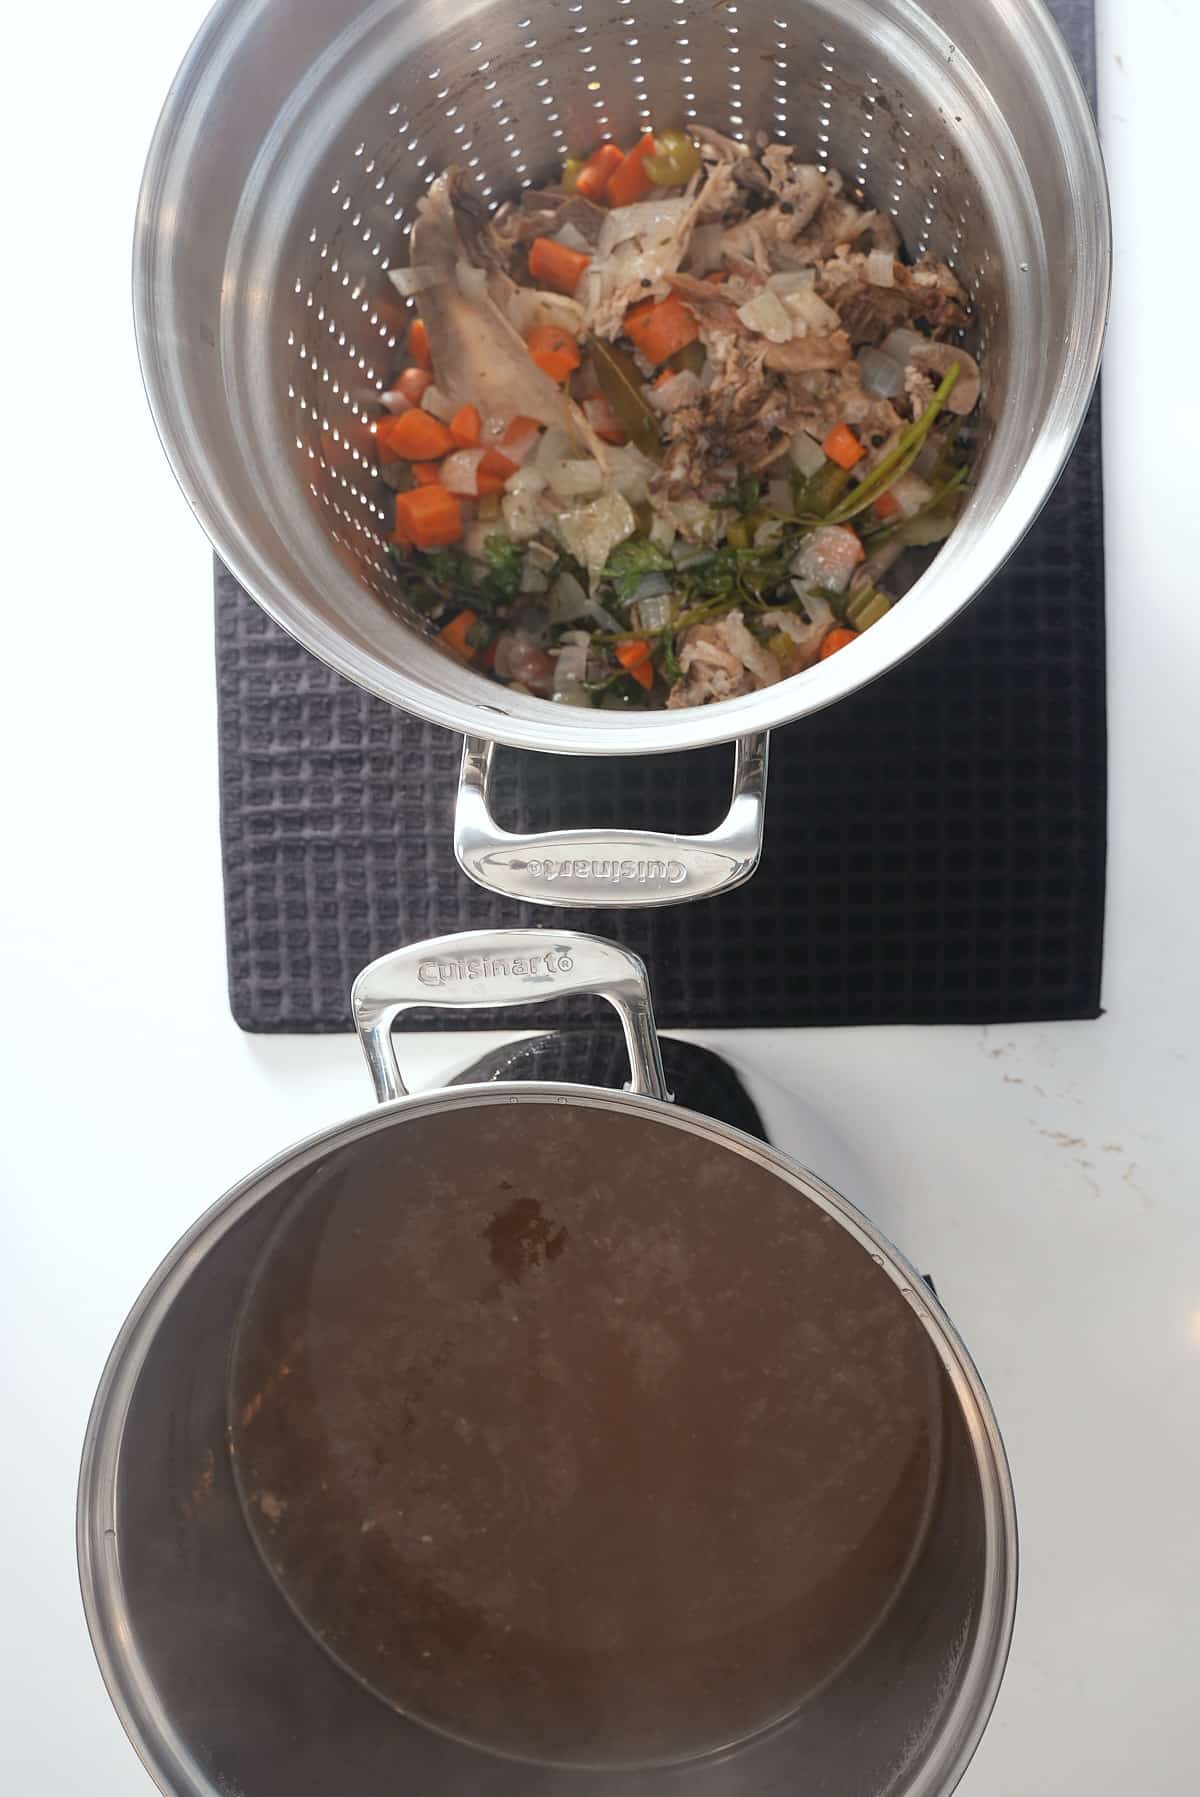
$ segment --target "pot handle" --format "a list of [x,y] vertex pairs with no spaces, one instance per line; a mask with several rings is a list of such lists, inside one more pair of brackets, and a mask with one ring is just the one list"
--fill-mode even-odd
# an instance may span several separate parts
[[472,736],[464,742],[455,820],[454,847],[459,866],[478,884],[494,892],[536,904],[569,907],[663,906],[730,890],[747,880],[756,868],[762,852],[769,737],[763,732],[736,739],[732,799],[727,815],[712,832],[692,837],[631,830],[576,829],[524,835],[507,832],[494,823],[489,801],[495,744]]
[[351,1002],[354,1021],[379,1102],[406,1096],[390,1033],[398,1014],[418,1006],[471,1009],[515,1005],[579,994],[602,996],[618,1011],[631,1065],[630,1091],[670,1102],[653,1016],[646,967],[639,957],[611,942],[581,932],[522,929],[454,933],[403,948],[369,963],[353,983]]

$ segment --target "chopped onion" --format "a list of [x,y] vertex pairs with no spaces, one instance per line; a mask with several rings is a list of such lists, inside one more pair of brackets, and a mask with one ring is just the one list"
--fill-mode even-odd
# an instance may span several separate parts
[[531,689],[536,685],[539,689],[547,677],[553,674],[553,663],[541,646],[522,630],[510,630],[502,633],[496,640],[494,670],[498,678],[520,680]]
[[548,525],[547,504],[539,490],[527,490],[521,491],[507,490],[501,502],[501,508],[505,531],[513,539],[523,541],[533,537]]
[[549,581],[546,573],[526,559],[522,566],[520,584],[520,593],[543,595],[548,589]]
[[463,551],[470,557],[478,561],[484,561],[486,539],[494,532],[494,526],[476,520],[465,532],[462,542]]
[[753,546],[757,549],[773,548],[781,540],[785,526],[783,518],[772,518],[765,521],[756,528],[753,538]]
[[667,551],[671,551],[677,534],[674,522],[668,517],[655,510],[649,533],[649,539],[657,546]]
[[447,491],[462,496],[473,497],[478,496],[478,471],[480,463],[487,452],[481,449],[457,450],[442,460],[439,470],[439,482]]
[[451,399],[434,385],[430,385],[425,391],[421,401],[422,408],[443,422],[448,423],[459,409]]
[[864,558],[864,549],[855,532],[847,527],[822,525],[807,538],[790,564],[790,571],[797,579],[792,583],[802,599],[811,586],[821,587],[837,592],[845,591],[855,568]]
[[531,466],[548,478],[551,471],[569,455],[570,449],[567,433],[562,427],[556,425],[548,428],[543,435],[531,460]]
[[587,612],[588,594],[577,578],[565,570],[556,579],[550,590],[549,598],[551,623],[560,625],[585,616]]
[[516,495],[525,493],[536,494],[544,492],[548,484],[545,475],[536,468],[527,466],[519,468],[505,483],[507,493]]
[[555,234],[552,240],[576,252],[591,255],[593,247],[576,225],[568,221]]
[[379,394],[379,402],[390,414],[400,414],[412,408],[412,404],[399,389],[393,389]]
[[406,298],[410,298],[442,282],[444,278],[443,272],[429,265],[413,265],[408,267],[389,270],[389,277],[398,292]]
[[635,505],[648,499],[651,481],[657,468],[633,443],[620,446],[610,447],[606,450],[609,483],[619,495]]
[[696,403],[704,389],[697,374],[689,370],[681,370],[670,374],[666,380],[652,386],[647,393],[648,400],[655,410],[667,414]]
[[638,630],[649,633],[659,632],[666,628],[669,621],[673,599],[670,589],[640,598],[631,606],[631,615],[635,626]]
[[564,643],[557,655],[554,674],[553,689],[556,696],[564,695],[569,689],[580,687],[586,678],[588,655],[587,638],[582,642]]
[[909,361],[914,350],[925,345],[929,340],[920,333],[906,328],[900,328],[891,332],[881,346],[883,353],[891,357],[903,365]]
[[634,604],[671,592],[671,582],[662,571],[651,571],[642,576],[630,595],[630,602]]
[[599,600],[593,597],[588,598],[585,615],[606,631],[617,633],[621,630],[621,623],[602,604]]
[[559,497],[565,499],[590,498],[596,496],[604,487],[604,472],[591,457],[582,459],[563,459],[547,471],[551,490]]
[[857,359],[863,387],[870,394],[878,398],[891,399],[903,389],[905,374],[904,366],[891,355],[874,348],[868,347],[859,351]]
[[[577,337],[583,334],[585,327],[585,313],[582,305],[574,298],[544,289],[513,287],[504,300],[504,309],[510,321],[522,336],[537,325],[557,325]],[[579,295],[583,298],[583,285],[581,280]]]
[[687,200],[680,198],[647,201],[613,209],[606,213],[596,248],[596,260],[604,260],[621,244],[635,238],[662,243],[672,238],[689,205]]
[[905,519],[911,518],[927,504],[933,496],[933,490],[927,482],[910,470],[893,482],[888,490],[897,502]]
[[818,472],[825,464],[826,459],[823,448],[807,431],[801,430],[794,435],[790,448],[790,460],[799,473],[806,478]]
[[781,271],[771,275],[766,284],[768,288],[781,295],[815,286],[817,270],[814,266]]
[[807,330],[816,335],[827,335],[840,327],[839,315],[820,297],[813,286],[800,286],[786,291],[782,296],[782,302],[793,323],[795,335],[803,335]]
[[867,254],[866,267],[866,277],[869,284],[883,288],[894,287],[894,257],[891,251],[886,249],[873,249]]
[[525,561],[543,572],[547,572],[554,566],[558,559],[558,553],[548,545],[537,541],[529,543],[525,556]]
[[737,309],[737,317],[748,329],[764,336],[769,342],[780,344],[790,340],[794,329],[792,317],[780,297],[769,288],[765,288]]
[[699,276],[718,270],[723,262],[722,244],[723,228],[718,224],[709,224],[696,227],[692,232],[687,258],[691,272]]

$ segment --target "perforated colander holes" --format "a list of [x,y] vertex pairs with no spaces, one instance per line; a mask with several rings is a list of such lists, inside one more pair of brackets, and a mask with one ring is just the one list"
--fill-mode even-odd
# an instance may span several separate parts
[[740,30],[737,21],[738,5],[731,0],[722,8],[727,16],[724,27],[728,42],[729,64],[730,110],[727,118],[732,134],[740,140],[745,130],[742,95],[742,70],[740,44]]
[[695,84],[692,69],[690,22],[686,9],[687,0],[671,0],[677,10],[673,22],[675,29],[675,44],[680,53],[679,58],[682,110],[683,119],[695,120],[698,116],[695,100]]
[[830,164],[831,122],[834,87],[831,78],[834,72],[834,59],[837,49],[831,42],[823,41],[821,45],[822,59],[819,64],[818,97],[818,116],[816,132],[817,152],[817,164],[823,173],[828,172]]
[[790,46],[787,21],[781,18],[774,18],[772,23],[779,35],[773,41],[773,68],[770,80],[772,113],[774,124],[774,134],[782,141],[788,141],[789,74],[789,54]]
[[641,48],[641,37],[637,35],[638,23],[635,15],[630,11],[620,16],[619,23],[629,34],[624,37],[623,44],[628,52],[639,122],[639,135],[644,135],[654,124],[653,114],[645,91],[646,85]]
[[[574,47],[581,60],[583,74],[585,78],[583,85],[591,109],[595,115],[594,122],[598,139],[604,141],[611,139],[612,129],[608,103],[603,95],[598,66],[596,62],[592,30],[587,18],[582,0],[574,0],[567,10],[578,20],[571,28],[572,36],[578,40]],[[580,149],[586,149],[588,145],[580,145]]]
[[[934,165],[927,192],[925,208],[917,241],[914,247],[914,254],[918,258],[928,253],[933,230],[937,221],[939,199],[943,183],[946,152],[936,146],[933,151]],[[906,112],[906,118],[911,120],[913,115]]]

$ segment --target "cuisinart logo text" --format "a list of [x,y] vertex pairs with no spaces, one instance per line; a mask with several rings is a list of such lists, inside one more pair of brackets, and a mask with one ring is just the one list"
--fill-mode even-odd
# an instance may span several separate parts
[[418,981],[428,987],[440,987],[451,983],[513,977],[540,977],[573,971],[574,961],[570,954],[557,948],[524,956],[474,956],[421,961],[418,966]]
[[575,858],[562,860],[534,859],[519,865],[532,877],[549,883],[574,879],[591,883],[679,885],[687,879],[687,869],[682,863],[672,860],[598,859]]

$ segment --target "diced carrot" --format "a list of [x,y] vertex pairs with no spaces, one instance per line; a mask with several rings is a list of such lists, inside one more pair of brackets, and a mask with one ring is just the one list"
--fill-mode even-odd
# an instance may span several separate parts
[[614,652],[619,663],[644,689],[649,690],[653,686],[654,676],[650,644],[644,638],[629,638],[616,644]]
[[404,370],[394,385],[394,390],[398,390],[414,406],[420,405],[423,395],[432,383],[432,376],[426,369],[413,366]]
[[604,204],[609,179],[623,160],[623,153],[615,144],[605,143],[592,153],[577,176],[575,189],[576,193],[598,205]]
[[659,387],[665,384],[674,378],[675,371],[669,368],[663,368],[654,376],[653,383],[654,387]]
[[415,408],[398,415],[378,420],[375,433],[382,459],[390,461],[399,458],[426,462],[440,459],[455,447],[454,439],[445,424],[420,408]]
[[406,549],[410,549],[414,547],[412,536],[399,509],[398,501],[401,495],[397,495],[394,528],[390,540]]
[[493,671],[497,652],[497,639],[493,639],[484,650],[480,659],[480,666],[487,672]]
[[438,633],[438,640],[464,660],[473,660],[477,650],[468,640],[468,634],[478,621],[478,614],[468,608],[460,612],[445,626]]
[[494,448],[489,448],[484,453],[479,466],[479,476],[489,479],[498,479],[501,485],[516,472],[519,464],[511,460],[509,456]]
[[555,382],[565,382],[573,370],[580,366],[581,358],[577,343],[572,335],[562,327],[542,324],[530,330],[525,340],[534,362]]
[[602,440],[617,445],[623,445],[627,440],[626,433],[608,401],[602,395],[596,394],[582,401],[582,409],[593,429]]
[[826,457],[844,470],[849,471],[866,455],[866,449],[844,421],[833,428],[824,441],[822,447]]
[[467,404],[460,408],[451,418],[449,428],[455,443],[464,449],[478,446],[481,440],[482,424],[480,413],[474,405]]
[[693,313],[677,295],[673,293],[661,301],[647,300],[637,303],[625,315],[623,328],[641,354],[656,367],[699,337],[699,327]]
[[848,627],[838,627],[830,631],[822,641],[819,651],[819,659],[826,659],[857,639],[858,632]]
[[397,529],[404,531],[415,546],[424,550],[448,546],[460,540],[463,529],[462,509],[460,499],[439,485],[427,485],[396,495]]
[[477,448],[457,450],[438,465],[441,483],[450,492],[471,498],[497,494],[503,491],[506,482],[516,467],[497,451]]
[[535,419],[517,416],[510,422],[500,439],[500,447],[515,465],[520,465],[536,443],[541,431],[541,424]]
[[568,296],[573,296],[580,278],[591,262],[591,257],[545,237],[534,238],[530,247],[528,267],[531,278],[540,285]]
[[421,370],[432,373],[432,358],[426,326],[421,319],[417,318],[410,327],[408,341],[408,349],[413,363]]
[[649,192],[653,185],[643,166],[645,158],[655,153],[654,133],[648,133],[625,156],[608,180],[606,194],[608,205],[613,209],[641,201]]
[[902,508],[894,493],[889,489],[883,493],[874,501],[872,509],[877,517],[882,520],[892,520],[902,515]]
[[411,472],[414,482],[420,486],[439,484],[440,476],[439,464],[435,462],[413,462],[411,466]]
[[717,285],[724,285],[726,280],[726,274],[722,269],[708,273],[703,278],[707,283]]

